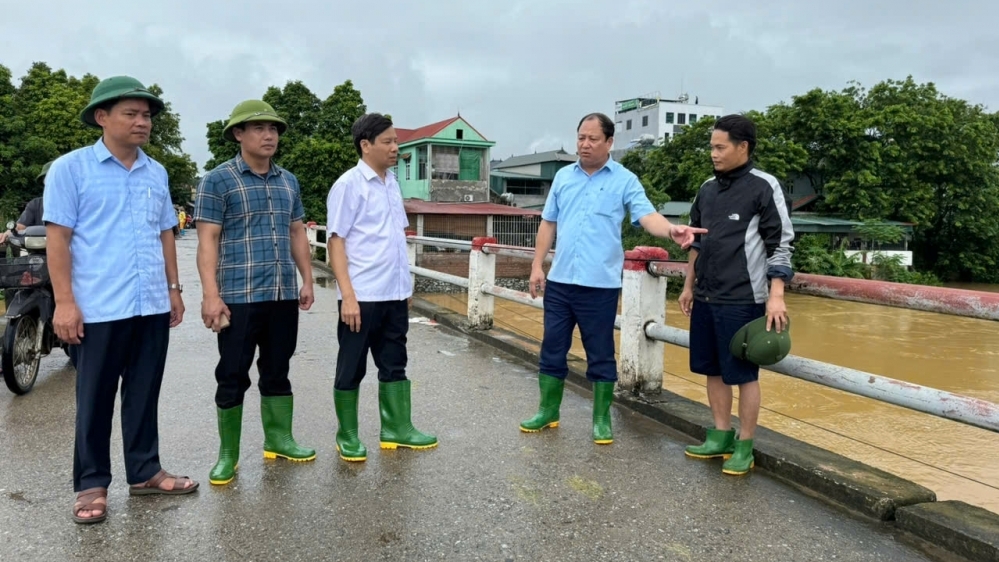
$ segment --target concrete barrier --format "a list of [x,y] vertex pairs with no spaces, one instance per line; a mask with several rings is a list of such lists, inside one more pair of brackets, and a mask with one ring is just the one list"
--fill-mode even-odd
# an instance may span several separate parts
[[943,501],[903,507],[896,512],[896,523],[899,528],[936,546],[974,561],[999,561],[999,517],[993,512],[958,501]]

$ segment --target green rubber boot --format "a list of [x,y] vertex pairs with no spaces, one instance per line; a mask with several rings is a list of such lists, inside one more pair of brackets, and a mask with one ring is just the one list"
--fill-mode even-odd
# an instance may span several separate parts
[[292,461],[301,462],[314,460],[316,456],[315,450],[299,446],[292,435],[293,401],[293,396],[261,396],[261,418],[265,435],[263,456],[268,459],[274,459],[280,457]]
[[366,449],[358,436],[358,406],[359,389],[344,391],[334,389],[334,402],[336,414],[338,421],[338,429],[335,437],[336,447],[340,457],[345,461],[356,462],[366,461]]
[[708,428],[705,443],[699,445],[686,447],[685,454],[690,457],[701,459],[708,459],[721,457],[728,459],[732,454],[734,449],[735,429],[723,430]]
[[217,408],[218,429],[220,438],[220,444],[218,460],[210,471],[209,480],[212,485],[225,485],[232,481],[238,468],[243,405],[239,405],[234,407],[226,409]]
[[610,407],[613,399],[615,383],[611,382],[593,382],[593,428],[592,435],[594,443],[599,444],[612,444],[613,438],[610,411]]
[[753,452],[753,439],[748,439],[744,440],[735,440],[734,451],[731,457],[723,463],[722,473],[732,475],[745,475],[755,466],[755,462]]
[[539,373],[540,403],[538,412],[532,417],[520,423],[520,430],[524,432],[535,433],[549,427],[556,428],[559,424],[560,407],[564,389],[564,380],[541,373]]
[[435,436],[423,433],[414,428],[411,421],[411,380],[404,380],[388,383],[379,382],[379,398],[381,422],[380,445],[381,449],[395,449],[399,447],[415,449],[426,449],[436,447],[439,443]]

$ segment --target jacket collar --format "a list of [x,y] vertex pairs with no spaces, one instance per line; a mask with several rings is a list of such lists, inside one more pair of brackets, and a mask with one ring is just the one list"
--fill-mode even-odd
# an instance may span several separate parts
[[754,167],[754,162],[750,159],[743,165],[725,172],[716,172],[715,177],[722,189],[726,189],[732,185],[735,181],[748,174]]

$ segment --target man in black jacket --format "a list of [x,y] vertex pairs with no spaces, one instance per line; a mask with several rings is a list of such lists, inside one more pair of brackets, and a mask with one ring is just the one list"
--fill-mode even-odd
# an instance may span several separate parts
[[[718,119],[711,137],[711,155],[716,175],[701,186],[690,211],[690,226],[707,228],[708,234],[698,236],[691,248],[684,288],[679,300],[682,311],[690,317],[690,371],[707,376],[708,395],[715,426],[707,431],[707,439],[702,445],[687,447],[686,455],[696,458],[725,458],[723,473],[736,475],[746,474],[753,466],[753,438],[760,407],[759,366],[734,356],[729,350],[729,342],[739,328],[763,315],[767,315],[767,329],[782,330],[788,325],[783,287],[792,279],[791,258],[794,235],[783,189],[776,178],[755,168],[751,159],[756,143],[756,128],[752,121],[741,115],[730,115]],[[731,427],[732,388],[739,385],[739,439]]]

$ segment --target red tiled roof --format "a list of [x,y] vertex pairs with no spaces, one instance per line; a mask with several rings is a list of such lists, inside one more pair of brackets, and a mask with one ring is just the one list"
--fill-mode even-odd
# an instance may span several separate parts
[[474,203],[433,202],[416,199],[408,199],[403,202],[407,214],[437,214],[460,215],[492,215],[515,216],[541,216],[541,211],[509,206],[486,202]]
[[791,211],[796,211],[808,205],[819,198],[818,194],[811,194],[793,201]]
[[398,143],[400,144],[433,136],[458,119],[457,116],[415,129],[405,129],[395,128],[398,138]]

